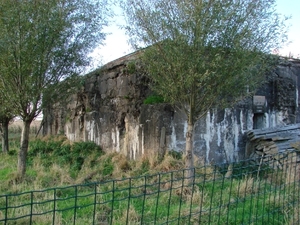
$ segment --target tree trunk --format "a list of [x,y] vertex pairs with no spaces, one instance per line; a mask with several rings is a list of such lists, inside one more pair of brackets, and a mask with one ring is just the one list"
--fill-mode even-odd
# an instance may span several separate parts
[[194,124],[189,121],[188,124],[188,126],[186,134],[186,152],[185,163],[186,169],[187,169],[185,178],[188,184],[190,184],[193,182],[194,178],[194,168],[193,149],[193,140]]
[[8,133],[8,127],[10,119],[5,119],[2,124],[2,147],[3,153],[8,153],[9,149]]
[[18,173],[21,179],[23,178],[26,172],[26,163],[28,147],[29,139],[30,128],[31,120],[27,121],[23,121],[23,125],[21,137],[21,144],[19,153],[18,158]]

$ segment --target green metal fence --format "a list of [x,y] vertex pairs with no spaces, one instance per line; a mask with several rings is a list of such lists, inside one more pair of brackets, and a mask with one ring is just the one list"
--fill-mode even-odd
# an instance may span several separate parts
[[300,202],[299,173],[297,160],[291,159],[283,165],[278,163],[277,159],[273,158],[269,160],[276,162],[276,169],[272,166],[261,163],[253,165],[250,161],[246,161],[231,165],[217,165],[194,168],[195,176],[192,183],[189,185],[185,177],[186,170],[175,171],[137,177],[83,184],[65,187],[50,188],[45,190],[33,191],[0,195],[0,224],[81,224],[195,224],[300,224]]

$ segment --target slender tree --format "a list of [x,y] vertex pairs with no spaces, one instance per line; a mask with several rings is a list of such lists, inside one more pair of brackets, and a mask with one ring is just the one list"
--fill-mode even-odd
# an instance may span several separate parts
[[[124,0],[122,5],[127,23],[126,28],[133,46],[139,49],[144,47],[142,60],[149,76],[153,82],[152,88],[168,102],[175,104],[185,113],[188,126],[186,134],[186,167],[193,168],[193,135],[195,122],[206,114],[213,107],[225,107],[235,103],[241,98],[254,92],[257,87],[264,80],[266,73],[274,65],[274,56],[268,55],[272,50],[280,47],[284,40],[286,32],[284,24],[285,18],[281,18],[274,10],[275,0],[158,0],[154,1],[148,0]],[[188,176],[193,177],[193,170],[190,169]]]
[[0,116],[0,131],[2,139],[2,152],[4,153],[8,153],[9,151],[9,146],[8,131],[9,123],[12,119],[11,117],[7,116]]
[[10,100],[16,113],[23,121],[20,149],[18,156],[18,173],[22,179],[26,171],[26,160],[28,148],[29,134],[30,124],[42,110],[42,98],[50,87],[52,88],[61,81],[69,77],[77,76],[83,67],[87,66],[89,61],[88,54],[97,44],[101,44],[105,37],[102,31],[107,22],[108,6],[106,0],[93,1],[84,0],[0,0],[0,81],[1,85],[4,89],[4,97]]
[[2,152],[4,153],[8,153],[9,151],[9,145],[8,132],[9,124],[15,116],[14,116],[13,112],[13,108],[11,104],[10,103],[9,99],[5,99],[3,96],[3,86],[2,88],[0,84],[0,130],[2,141]]

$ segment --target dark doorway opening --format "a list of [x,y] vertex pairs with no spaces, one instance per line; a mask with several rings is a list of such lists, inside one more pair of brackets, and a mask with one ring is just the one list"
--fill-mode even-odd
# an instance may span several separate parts
[[258,129],[265,128],[264,115],[263,113],[254,113],[253,120],[253,129]]

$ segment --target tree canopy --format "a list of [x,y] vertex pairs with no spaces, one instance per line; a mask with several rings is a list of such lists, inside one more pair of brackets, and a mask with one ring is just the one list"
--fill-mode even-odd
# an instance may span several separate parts
[[[102,31],[107,24],[108,8],[107,0],[95,1],[85,0],[0,0],[0,84],[4,89],[2,98],[9,99],[14,108],[14,114],[18,116],[24,121],[19,158],[23,163],[27,153],[29,128],[31,121],[42,111],[42,99],[45,95],[50,93],[49,88],[53,89],[54,86],[64,79],[79,75],[81,70],[89,63],[88,53],[97,45],[103,42],[105,35]],[[24,176],[26,166],[19,164],[19,170]]]
[[42,92],[50,85],[52,85],[68,77],[79,74],[81,69],[88,64],[89,60],[87,55],[95,46],[103,41],[105,36],[101,31],[106,23],[104,19],[106,14],[105,2],[97,3],[86,0],[24,0],[20,1],[16,0],[9,1],[5,0],[0,0],[0,80],[5,88],[5,96],[13,102],[17,114],[23,118],[31,119],[41,112],[41,102]]
[[205,115],[213,107],[224,107],[234,103],[241,98],[254,92],[259,84],[264,80],[266,74],[274,65],[274,56],[270,55],[271,51],[280,47],[286,39],[285,19],[275,12],[275,0],[158,0],[154,1],[148,0],[124,0],[122,5],[127,23],[126,27],[131,42],[137,49],[144,48],[144,54],[142,60],[149,76],[153,83],[152,88],[168,102],[173,103],[181,108],[186,113],[188,126],[186,146],[187,158],[192,155],[193,128],[196,120]]

